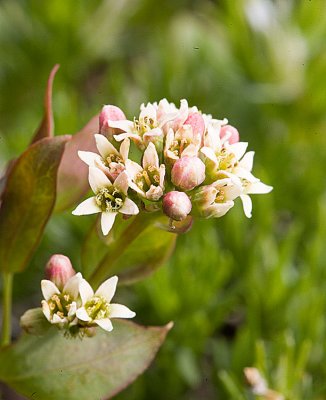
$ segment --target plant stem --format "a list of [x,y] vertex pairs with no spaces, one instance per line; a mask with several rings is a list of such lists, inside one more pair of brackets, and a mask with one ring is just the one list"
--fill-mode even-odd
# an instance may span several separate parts
[[1,344],[2,346],[7,345],[11,343],[11,324],[12,302],[12,297],[13,273],[3,273],[3,312],[2,327]]
[[89,278],[90,283],[95,286],[99,285],[109,274],[110,269],[116,261],[121,255],[128,247],[143,231],[153,220],[157,219],[157,213],[143,213],[135,217],[134,221],[121,233],[113,245],[110,250],[102,259],[97,268]]

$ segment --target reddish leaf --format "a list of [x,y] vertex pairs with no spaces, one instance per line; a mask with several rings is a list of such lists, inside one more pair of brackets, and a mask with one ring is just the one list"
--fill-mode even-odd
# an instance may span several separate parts
[[51,71],[48,79],[47,86],[44,99],[44,116],[39,127],[36,132],[30,144],[32,144],[43,138],[48,137],[53,137],[54,133],[54,124],[52,106],[52,90],[54,78],[60,66],[59,64],[56,64]]
[[14,163],[10,169],[8,174],[5,188],[3,193],[0,211],[0,255],[1,263],[0,270],[8,272],[17,272],[23,270],[32,255],[40,240],[45,226],[52,212],[56,196],[56,190],[57,172],[64,148],[69,136],[60,136],[53,138],[44,138],[29,147]]
[[95,115],[82,130],[73,136],[71,141],[67,144],[58,173],[57,200],[56,207],[56,211],[60,211],[68,208],[78,202],[89,189],[88,176],[88,166],[78,158],[78,150],[90,151],[97,152],[94,136],[99,130],[98,115]]

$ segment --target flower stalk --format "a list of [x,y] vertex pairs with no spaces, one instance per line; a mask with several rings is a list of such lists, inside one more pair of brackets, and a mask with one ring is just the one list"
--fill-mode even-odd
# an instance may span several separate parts
[[3,314],[2,323],[1,346],[9,345],[11,342],[11,324],[12,302],[12,294],[13,278],[13,274],[4,272],[3,275],[3,303],[2,312]]
[[110,245],[110,249],[108,253],[103,257],[99,264],[97,268],[88,279],[92,286],[96,286],[100,284],[106,277],[112,274],[111,268],[120,256],[127,250],[129,245],[152,223],[163,214],[156,212],[144,212],[134,217],[133,221],[126,227],[115,241]]

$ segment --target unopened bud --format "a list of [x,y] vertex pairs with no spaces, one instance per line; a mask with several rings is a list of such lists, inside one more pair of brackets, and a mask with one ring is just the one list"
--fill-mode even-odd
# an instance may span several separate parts
[[205,122],[202,116],[199,112],[195,112],[195,113],[189,115],[185,122],[184,121],[184,125],[189,125],[192,127],[192,131],[195,138],[201,143],[203,135],[205,131]]
[[174,220],[179,221],[184,220],[190,212],[192,208],[192,205],[190,200],[186,193],[177,191],[171,191],[164,196],[163,201],[163,210],[165,214]]
[[233,144],[239,142],[239,133],[237,129],[230,125],[226,125],[222,127],[221,126],[220,134],[220,138],[225,140],[229,142],[229,144]]
[[201,184],[205,179],[205,166],[203,162],[199,158],[195,156],[184,156],[175,162],[171,172],[172,183],[183,190],[188,191],[193,189],[197,186]]
[[57,286],[59,290],[62,290],[64,286],[68,279],[75,275],[76,273],[72,266],[71,262],[69,258],[63,255],[55,254],[49,260],[46,266],[45,271],[46,278],[52,281]]
[[126,120],[126,117],[122,110],[118,107],[111,105],[107,105],[103,106],[102,110],[99,116],[99,131],[100,133],[105,135],[106,136],[110,136],[116,133],[121,130],[118,130],[109,126],[109,120],[113,121]]

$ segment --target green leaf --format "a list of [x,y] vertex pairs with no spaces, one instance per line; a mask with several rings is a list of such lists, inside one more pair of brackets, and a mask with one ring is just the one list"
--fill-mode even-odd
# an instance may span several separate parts
[[0,270],[7,272],[17,272],[23,270],[32,255],[40,240],[44,229],[53,209],[56,196],[56,184],[57,172],[64,148],[69,136],[60,136],[53,138],[45,138],[32,145],[18,158],[10,169],[7,179],[6,186],[3,193],[0,211]]
[[54,133],[54,124],[52,106],[52,91],[53,83],[55,75],[59,68],[59,64],[56,64],[50,72],[45,93],[44,104],[44,116],[39,127],[36,132],[30,144],[32,144],[43,138],[48,137],[53,137]]
[[75,134],[67,145],[58,172],[57,199],[56,205],[55,207],[56,211],[62,211],[73,206],[89,191],[88,174],[88,167],[78,156],[78,150],[97,152],[95,141],[94,134],[99,132],[98,114],[90,120],[82,130]]
[[167,219],[166,217],[157,216],[153,213],[148,215],[144,214],[139,215],[126,221],[120,218],[116,222],[113,230],[109,237],[103,237],[100,232],[96,224],[92,227],[85,240],[82,250],[82,257],[83,275],[87,278],[94,278],[94,282],[95,286],[111,275],[118,274],[121,282],[130,283],[140,279],[148,275],[165,262],[172,252],[175,246],[177,235],[158,228],[161,223]]
[[77,339],[67,339],[55,329],[51,329],[44,337],[25,335],[15,344],[10,347],[3,349],[0,353],[0,379],[4,381],[18,392],[29,398],[36,398],[40,400],[56,400],[64,398],[71,400],[96,400],[110,398],[130,384],[148,367],[165,338],[172,325],[171,323],[163,327],[143,327],[130,322],[115,320],[113,331],[109,333],[98,328],[96,336],[91,338]]

